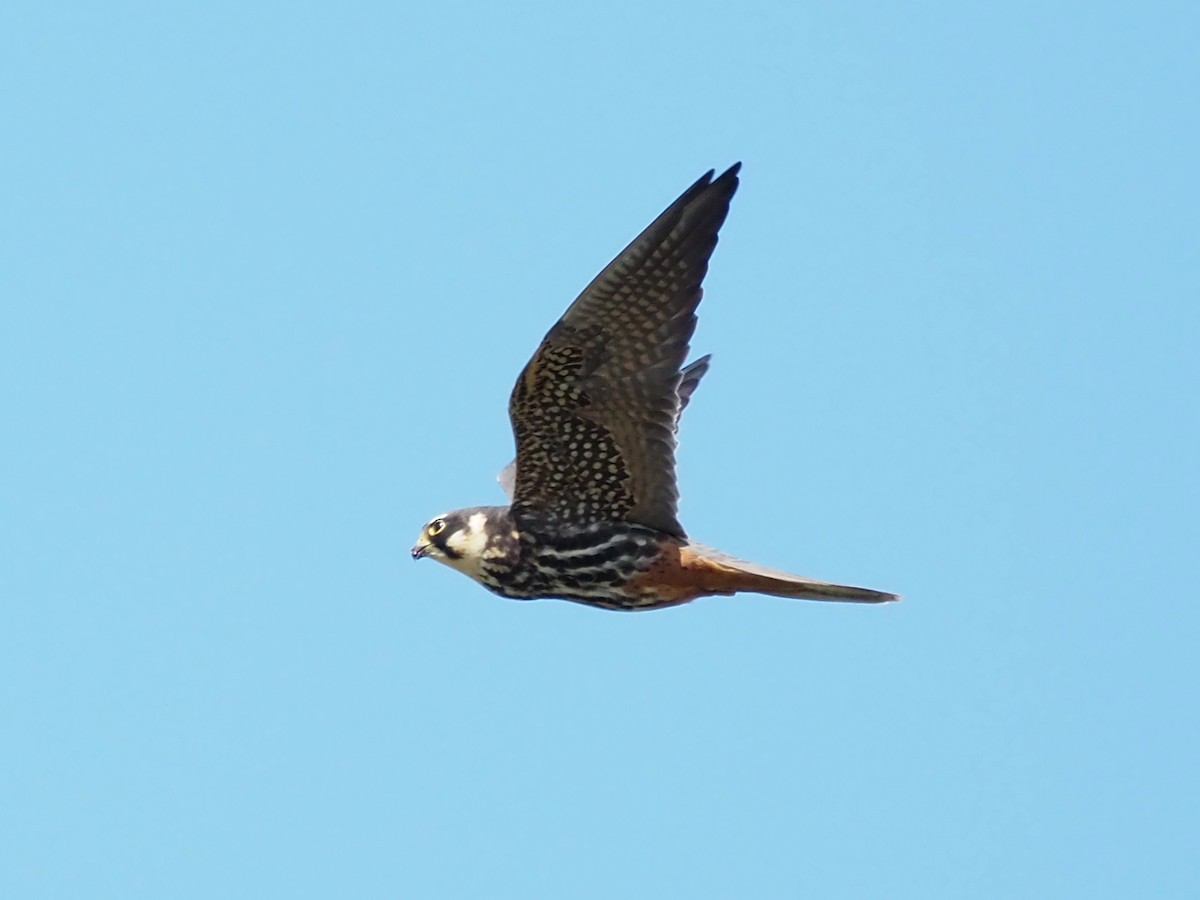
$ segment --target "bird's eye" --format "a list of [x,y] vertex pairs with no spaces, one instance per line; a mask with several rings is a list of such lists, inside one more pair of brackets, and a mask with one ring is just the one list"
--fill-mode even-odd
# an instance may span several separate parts
[[440,518],[432,521],[429,525],[427,531],[430,536],[435,536],[444,531],[446,524],[445,520]]

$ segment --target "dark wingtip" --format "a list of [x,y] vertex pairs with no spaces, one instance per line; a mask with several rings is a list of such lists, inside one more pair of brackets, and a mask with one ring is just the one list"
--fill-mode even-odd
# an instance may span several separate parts
[[740,161],[735,163],[717,177],[715,169],[710,169],[692,184],[677,201],[675,205],[681,209],[703,193],[714,190],[728,199],[735,193],[739,184],[738,174],[742,165]]
[[742,166],[742,162],[738,161],[732,165],[716,179],[715,184],[730,183],[730,193],[736,190],[739,183],[738,175]]

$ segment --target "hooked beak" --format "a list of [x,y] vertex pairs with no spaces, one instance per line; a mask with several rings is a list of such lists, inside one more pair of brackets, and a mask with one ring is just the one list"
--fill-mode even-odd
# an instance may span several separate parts
[[426,542],[419,542],[411,549],[411,555],[414,560],[418,560],[428,555],[429,551],[429,544]]

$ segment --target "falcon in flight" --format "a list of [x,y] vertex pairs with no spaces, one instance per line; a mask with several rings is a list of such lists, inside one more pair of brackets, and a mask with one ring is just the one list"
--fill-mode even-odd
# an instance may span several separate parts
[[684,367],[708,263],[738,184],[738,163],[716,178],[711,170],[692,185],[600,273],[552,327],[517,380],[508,405],[516,443],[516,458],[499,476],[512,505],[470,508],[439,515],[425,526],[411,552],[414,559],[429,557],[461,572],[499,595],[515,599],[558,598],[612,610],[649,610],[681,604],[703,596],[750,592],[803,599],[876,603],[898,599],[894,594],[807,579],[745,562],[691,541],[678,520],[674,450],[679,417],[709,365],[708,355]]

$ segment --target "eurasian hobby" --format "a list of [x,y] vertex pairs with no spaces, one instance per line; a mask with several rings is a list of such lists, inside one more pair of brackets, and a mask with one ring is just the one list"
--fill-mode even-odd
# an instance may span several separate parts
[[515,599],[559,598],[613,610],[648,610],[684,603],[702,596],[748,592],[807,599],[876,603],[897,599],[894,594],[802,578],[739,560],[689,540],[678,520],[674,450],[679,417],[709,365],[708,355],[682,368],[695,325],[703,278],[738,182],[739,163],[715,179],[711,170],[683,193],[594,279],[547,334],[518,379],[508,405],[516,443],[516,459],[499,476],[512,505],[463,509],[438,516],[425,526],[411,555],[416,559],[428,556],[463,573],[497,594]]

